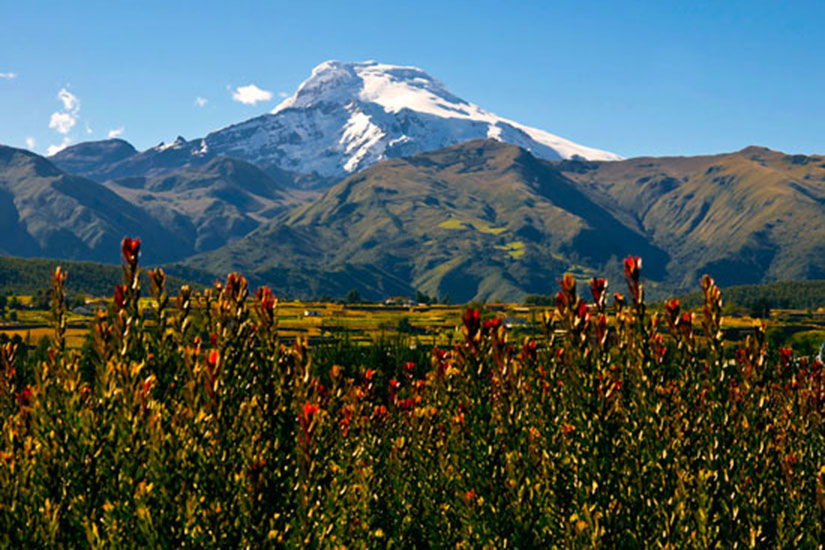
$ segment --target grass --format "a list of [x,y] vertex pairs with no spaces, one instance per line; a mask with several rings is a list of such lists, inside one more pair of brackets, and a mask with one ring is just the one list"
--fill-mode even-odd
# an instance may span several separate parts
[[477,220],[467,221],[452,217],[438,224],[438,226],[444,229],[457,230],[469,229],[471,228],[482,233],[495,235],[499,235],[507,230],[506,226],[492,226],[486,223]]
[[525,251],[523,242],[519,241],[515,241],[504,245],[495,246],[496,249],[501,250],[507,251],[510,256],[517,259],[523,256]]

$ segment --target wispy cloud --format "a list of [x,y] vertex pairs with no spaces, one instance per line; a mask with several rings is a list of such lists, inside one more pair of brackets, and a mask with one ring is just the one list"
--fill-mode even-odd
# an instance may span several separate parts
[[14,79],[18,76],[17,73],[9,72],[7,73],[0,73],[0,79],[7,79],[9,80]]
[[201,108],[205,107],[208,102],[209,101],[205,98],[199,96],[195,98],[194,103],[197,107]]
[[280,98],[286,98],[290,96],[290,94],[284,91],[281,91],[277,93]]
[[31,137],[27,137],[25,140],[26,145],[29,150],[33,150],[36,146],[36,142],[35,138]]
[[264,90],[251,83],[250,85],[237,87],[232,96],[233,100],[248,105],[254,105],[259,102],[270,101],[274,94],[270,91]]
[[62,109],[51,114],[49,123],[49,127],[63,136],[60,144],[52,144],[47,149],[47,154],[52,155],[60,151],[65,148],[71,143],[71,139],[68,135],[78,122],[80,109],[80,101],[78,97],[70,92],[64,87],[58,92],[57,97],[62,105]]
[[64,135],[68,134],[75,125],[77,121],[77,118],[74,114],[65,112],[54,112],[51,116],[49,124],[49,128],[56,130],[59,133]]
[[67,147],[71,142],[71,138],[65,135],[60,144],[56,145],[50,145],[47,149],[47,156],[51,156],[61,151]]
[[122,125],[121,127],[114,129],[110,130],[108,133],[108,138],[111,139],[116,138],[120,136],[124,133],[125,129]]
[[79,99],[65,88],[62,88],[58,94],[58,98],[63,104],[65,110],[74,112],[79,111],[80,105]]

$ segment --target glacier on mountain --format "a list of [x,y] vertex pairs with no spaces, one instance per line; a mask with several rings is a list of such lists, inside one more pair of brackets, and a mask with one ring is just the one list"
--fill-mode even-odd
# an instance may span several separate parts
[[507,120],[453,95],[442,83],[418,68],[381,64],[373,61],[352,63],[328,61],[318,65],[292,96],[287,98],[270,113],[214,132],[205,137],[202,147],[208,147],[210,152],[236,157],[264,166],[273,166],[300,173],[317,173],[324,176],[340,176],[355,172],[383,159],[410,155],[478,138],[491,138],[523,147],[537,156],[550,160],[577,158],[592,160],[620,160],[619,155],[583,146],[541,130]]

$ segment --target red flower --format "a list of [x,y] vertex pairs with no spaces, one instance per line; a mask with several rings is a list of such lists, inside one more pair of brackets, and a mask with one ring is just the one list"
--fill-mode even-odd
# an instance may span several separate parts
[[578,310],[578,314],[579,318],[584,326],[585,326],[589,323],[591,315],[590,314],[586,302],[580,302]]
[[397,397],[399,385],[398,381],[394,379],[389,381],[389,399],[390,403],[394,403],[397,401]]
[[568,294],[573,295],[575,294],[576,281],[574,276],[568,272],[559,283],[562,289],[562,291]]
[[339,422],[344,436],[346,437],[348,434],[349,426],[351,422],[352,410],[348,407],[343,408],[343,418]]
[[134,239],[127,237],[122,240],[122,252],[124,260],[130,265],[134,266],[137,262],[141,243],[141,239]]
[[600,345],[604,345],[607,339],[608,331],[607,316],[603,314],[597,318],[596,325],[596,332],[598,341]]
[[480,313],[477,309],[469,308],[465,310],[463,317],[463,321],[466,333],[466,339],[471,342],[474,342],[480,328]]
[[445,374],[448,366],[447,359],[447,352],[436,347],[433,350],[432,355],[432,361],[431,361],[435,368],[436,372],[439,377],[443,377]]
[[625,275],[628,280],[633,282],[638,283],[641,269],[642,265],[642,261],[640,257],[628,256],[624,261],[624,267]]
[[568,300],[567,295],[563,291],[559,291],[556,296],[556,300],[555,301],[556,307],[559,312],[563,312],[566,308]]
[[126,289],[124,285],[118,284],[115,290],[114,301],[116,306],[118,310],[123,310],[125,307],[125,291]]
[[320,409],[319,404],[314,404],[308,401],[303,406],[299,415],[299,422],[304,433],[307,438],[311,431],[313,419]]
[[672,328],[675,328],[679,321],[680,305],[680,299],[673,299],[665,302],[665,310],[667,314],[668,322]]
[[306,402],[303,407],[303,413],[305,418],[309,421],[311,421],[316,413],[318,412],[320,408],[318,404],[314,404],[310,402]]
[[20,407],[29,406],[32,396],[32,390],[30,386],[26,386],[22,391],[18,393],[17,398],[18,403]]
[[601,278],[592,278],[590,284],[591,293],[595,302],[600,309],[603,307],[606,301],[606,293],[608,285],[607,279]]
[[793,350],[790,348],[780,348],[780,356],[781,362],[783,367],[787,367],[790,363],[792,359],[793,355]]
[[374,416],[378,419],[381,420],[385,419],[388,415],[388,412],[386,406],[382,405],[380,406],[375,406],[373,412]]
[[399,401],[398,405],[401,410],[409,411],[415,408],[417,401],[412,398],[407,398]]
[[633,296],[635,304],[639,305],[642,301],[642,289],[640,283],[640,276],[642,264],[642,261],[640,257],[635,257],[629,256],[624,261],[624,267],[626,280],[631,293]]
[[260,305],[263,310],[268,312],[272,312],[277,302],[277,299],[272,292],[268,287],[265,286],[258,289],[255,293]]
[[522,349],[522,353],[524,358],[530,360],[535,360],[537,357],[537,349],[538,345],[535,340],[529,340],[524,343]]
[[486,332],[494,332],[502,326],[502,320],[496,317],[496,318],[485,320],[483,324],[483,327]]

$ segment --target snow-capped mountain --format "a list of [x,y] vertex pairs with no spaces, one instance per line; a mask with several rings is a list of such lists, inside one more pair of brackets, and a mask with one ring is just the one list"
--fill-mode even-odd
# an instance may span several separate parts
[[383,159],[410,155],[478,138],[492,138],[523,147],[537,156],[550,160],[581,158],[592,160],[620,160],[618,155],[582,146],[549,133],[502,118],[455,96],[440,82],[420,69],[369,62],[349,63],[329,60],[317,66],[292,96],[286,99],[270,113],[211,133],[199,145],[200,151],[237,157],[264,166],[274,166],[295,172],[337,176],[357,171]]

